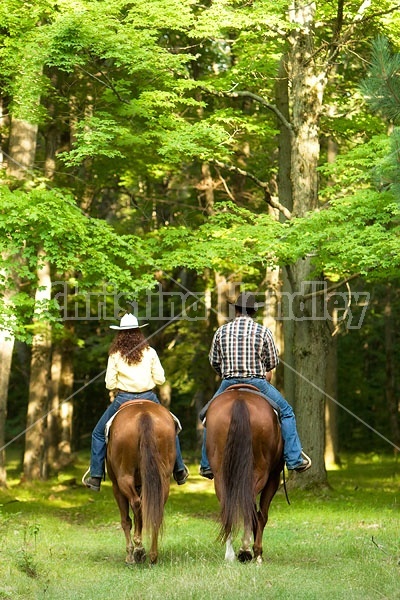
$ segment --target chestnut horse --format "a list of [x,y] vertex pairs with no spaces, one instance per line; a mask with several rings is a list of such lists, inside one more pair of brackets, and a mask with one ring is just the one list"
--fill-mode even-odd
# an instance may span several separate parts
[[[126,539],[126,564],[143,563],[146,559],[146,552],[142,543],[142,529],[151,533],[151,546],[149,554],[150,564],[156,564],[158,556],[158,536],[162,527],[165,504],[169,495],[170,481],[176,456],[175,438],[176,434],[174,421],[169,411],[161,405],[148,400],[140,399],[124,403],[116,414],[110,426],[107,454],[107,471],[113,486],[113,492],[120,511],[122,528]],[[130,507],[134,517],[134,527],[133,544],[131,536],[132,520],[130,516]]]
[[[241,545],[237,558],[242,562],[250,561],[253,557],[250,548],[252,533],[254,542],[253,547],[254,558],[258,563],[262,563],[262,535],[268,519],[269,506],[279,486],[281,473],[284,467],[283,452],[283,443],[277,414],[264,396],[253,386],[237,384],[231,386],[215,398],[208,409],[206,419],[207,436],[206,441],[207,454],[214,476],[215,489],[220,505],[220,540],[226,543],[225,559],[233,561],[235,557],[231,539],[241,524],[245,527]],[[259,495],[259,505],[257,509],[257,499]]]

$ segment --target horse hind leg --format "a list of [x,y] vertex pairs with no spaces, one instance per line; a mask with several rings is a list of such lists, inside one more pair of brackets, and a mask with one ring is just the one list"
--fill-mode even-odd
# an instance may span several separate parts
[[262,564],[263,560],[262,553],[263,555],[262,540],[263,532],[266,524],[266,520],[262,517],[260,513],[259,514],[258,521],[254,531],[254,543],[253,547],[254,557],[255,561],[259,564]]
[[150,565],[156,565],[158,558],[158,540],[161,528],[162,528],[163,511],[169,494],[169,477],[166,477],[163,483],[163,502],[162,511],[159,517],[158,522],[153,523],[151,539],[151,546],[149,554]]
[[136,564],[141,564],[145,562],[146,560],[146,551],[140,541],[140,544],[136,545],[133,552],[133,563]]
[[263,560],[262,556],[263,552],[262,540],[263,538],[263,533],[268,521],[269,508],[272,500],[279,486],[280,478],[280,472],[276,472],[271,474],[267,484],[261,494],[260,501],[260,509],[258,512],[257,519],[254,524],[254,546],[253,544],[254,558],[257,563],[261,564]]
[[125,536],[126,546],[126,557],[125,561],[128,565],[134,563],[133,554],[133,545],[131,535],[132,521],[129,515],[129,503],[126,497],[121,492],[117,484],[113,482],[113,490],[114,496],[118,506],[120,513],[120,519],[121,527],[123,531]]
[[226,541],[225,560],[229,562],[233,562],[235,559],[235,553],[233,547],[232,533],[231,535],[230,533]]
[[158,557],[158,531],[153,531],[152,533],[151,548],[149,553],[150,565],[154,565],[157,563]]
[[142,542],[142,537],[143,523],[141,502],[140,498],[135,499],[131,504],[134,515],[134,523],[135,525],[133,539],[134,544],[133,553],[133,563],[140,564],[144,563],[146,559],[146,552]]
[[136,564],[141,564],[145,562],[146,560],[146,551],[143,545],[142,544],[142,540],[140,539],[134,538],[134,542],[133,559],[133,563]]
[[130,533],[131,532],[132,522],[131,518],[128,516],[124,522],[120,522],[125,535],[126,541],[126,554],[125,563],[128,565],[132,564],[135,562],[133,558],[133,545]]
[[252,533],[251,528],[245,528],[242,540],[242,545],[239,550],[238,555],[238,560],[242,563],[252,561],[253,557],[250,547],[251,542],[252,538]]

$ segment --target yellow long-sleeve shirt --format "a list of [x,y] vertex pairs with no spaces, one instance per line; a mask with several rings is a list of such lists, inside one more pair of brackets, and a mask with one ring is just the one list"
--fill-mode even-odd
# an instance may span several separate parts
[[118,352],[109,356],[105,378],[106,388],[110,390],[118,389],[122,391],[137,393],[151,390],[157,385],[162,385],[165,381],[165,376],[163,367],[155,350],[151,346],[144,349],[141,362],[133,365],[129,365]]

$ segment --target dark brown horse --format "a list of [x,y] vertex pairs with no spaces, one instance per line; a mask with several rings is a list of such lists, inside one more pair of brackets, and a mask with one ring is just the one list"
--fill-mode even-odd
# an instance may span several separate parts
[[[253,558],[250,548],[252,533],[254,542],[253,547],[254,559],[258,562],[262,563],[262,535],[268,519],[269,506],[280,484],[280,474],[283,469],[283,444],[277,415],[269,403],[256,388],[246,385],[233,385],[215,398],[208,409],[206,422],[207,432],[207,453],[214,476],[215,491],[220,503],[221,541],[226,542],[226,560],[234,560],[235,556],[231,540],[241,524],[245,527],[238,559],[243,562],[249,561]],[[259,495],[259,505],[257,509],[257,499]]]
[[[114,495],[120,511],[122,528],[126,539],[126,564],[143,563],[147,557],[142,542],[142,529],[151,533],[150,564],[156,563],[158,555],[158,538],[163,522],[164,508],[169,494],[170,480],[174,465],[176,454],[175,438],[176,434],[174,421],[169,411],[161,405],[148,400],[135,400],[123,404],[115,416],[110,428],[107,452],[107,472],[112,482]],[[133,544],[131,536],[132,520],[130,516],[130,507],[134,516],[134,527]]]

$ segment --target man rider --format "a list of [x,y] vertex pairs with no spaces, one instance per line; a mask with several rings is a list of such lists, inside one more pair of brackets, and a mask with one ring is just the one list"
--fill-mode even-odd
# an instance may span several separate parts
[[[278,353],[271,331],[267,328],[255,322],[253,318],[257,310],[264,303],[256,303],[254,293],[241,293],[234,303],[235,309],[235,319],[218,328],[214,335],[209,354],[210,364],[222,379],[220,385],[214,397],[205,405],[199,415],[203,421],[210,403],[229,386],[235,384],[249,384],[257,387],[261,393],[275,402],[280,409],[281,431],[284,444],[284,457],[288,471],[304,472],[311,467],[311,459],[303,452],[296,427],[295,415],[292,408],[281,394],[269,381],[271,377],[271,372],[279,363]],[[206,453],[206,429],[204,429],[200,475],[213,480],[213,474]]]

